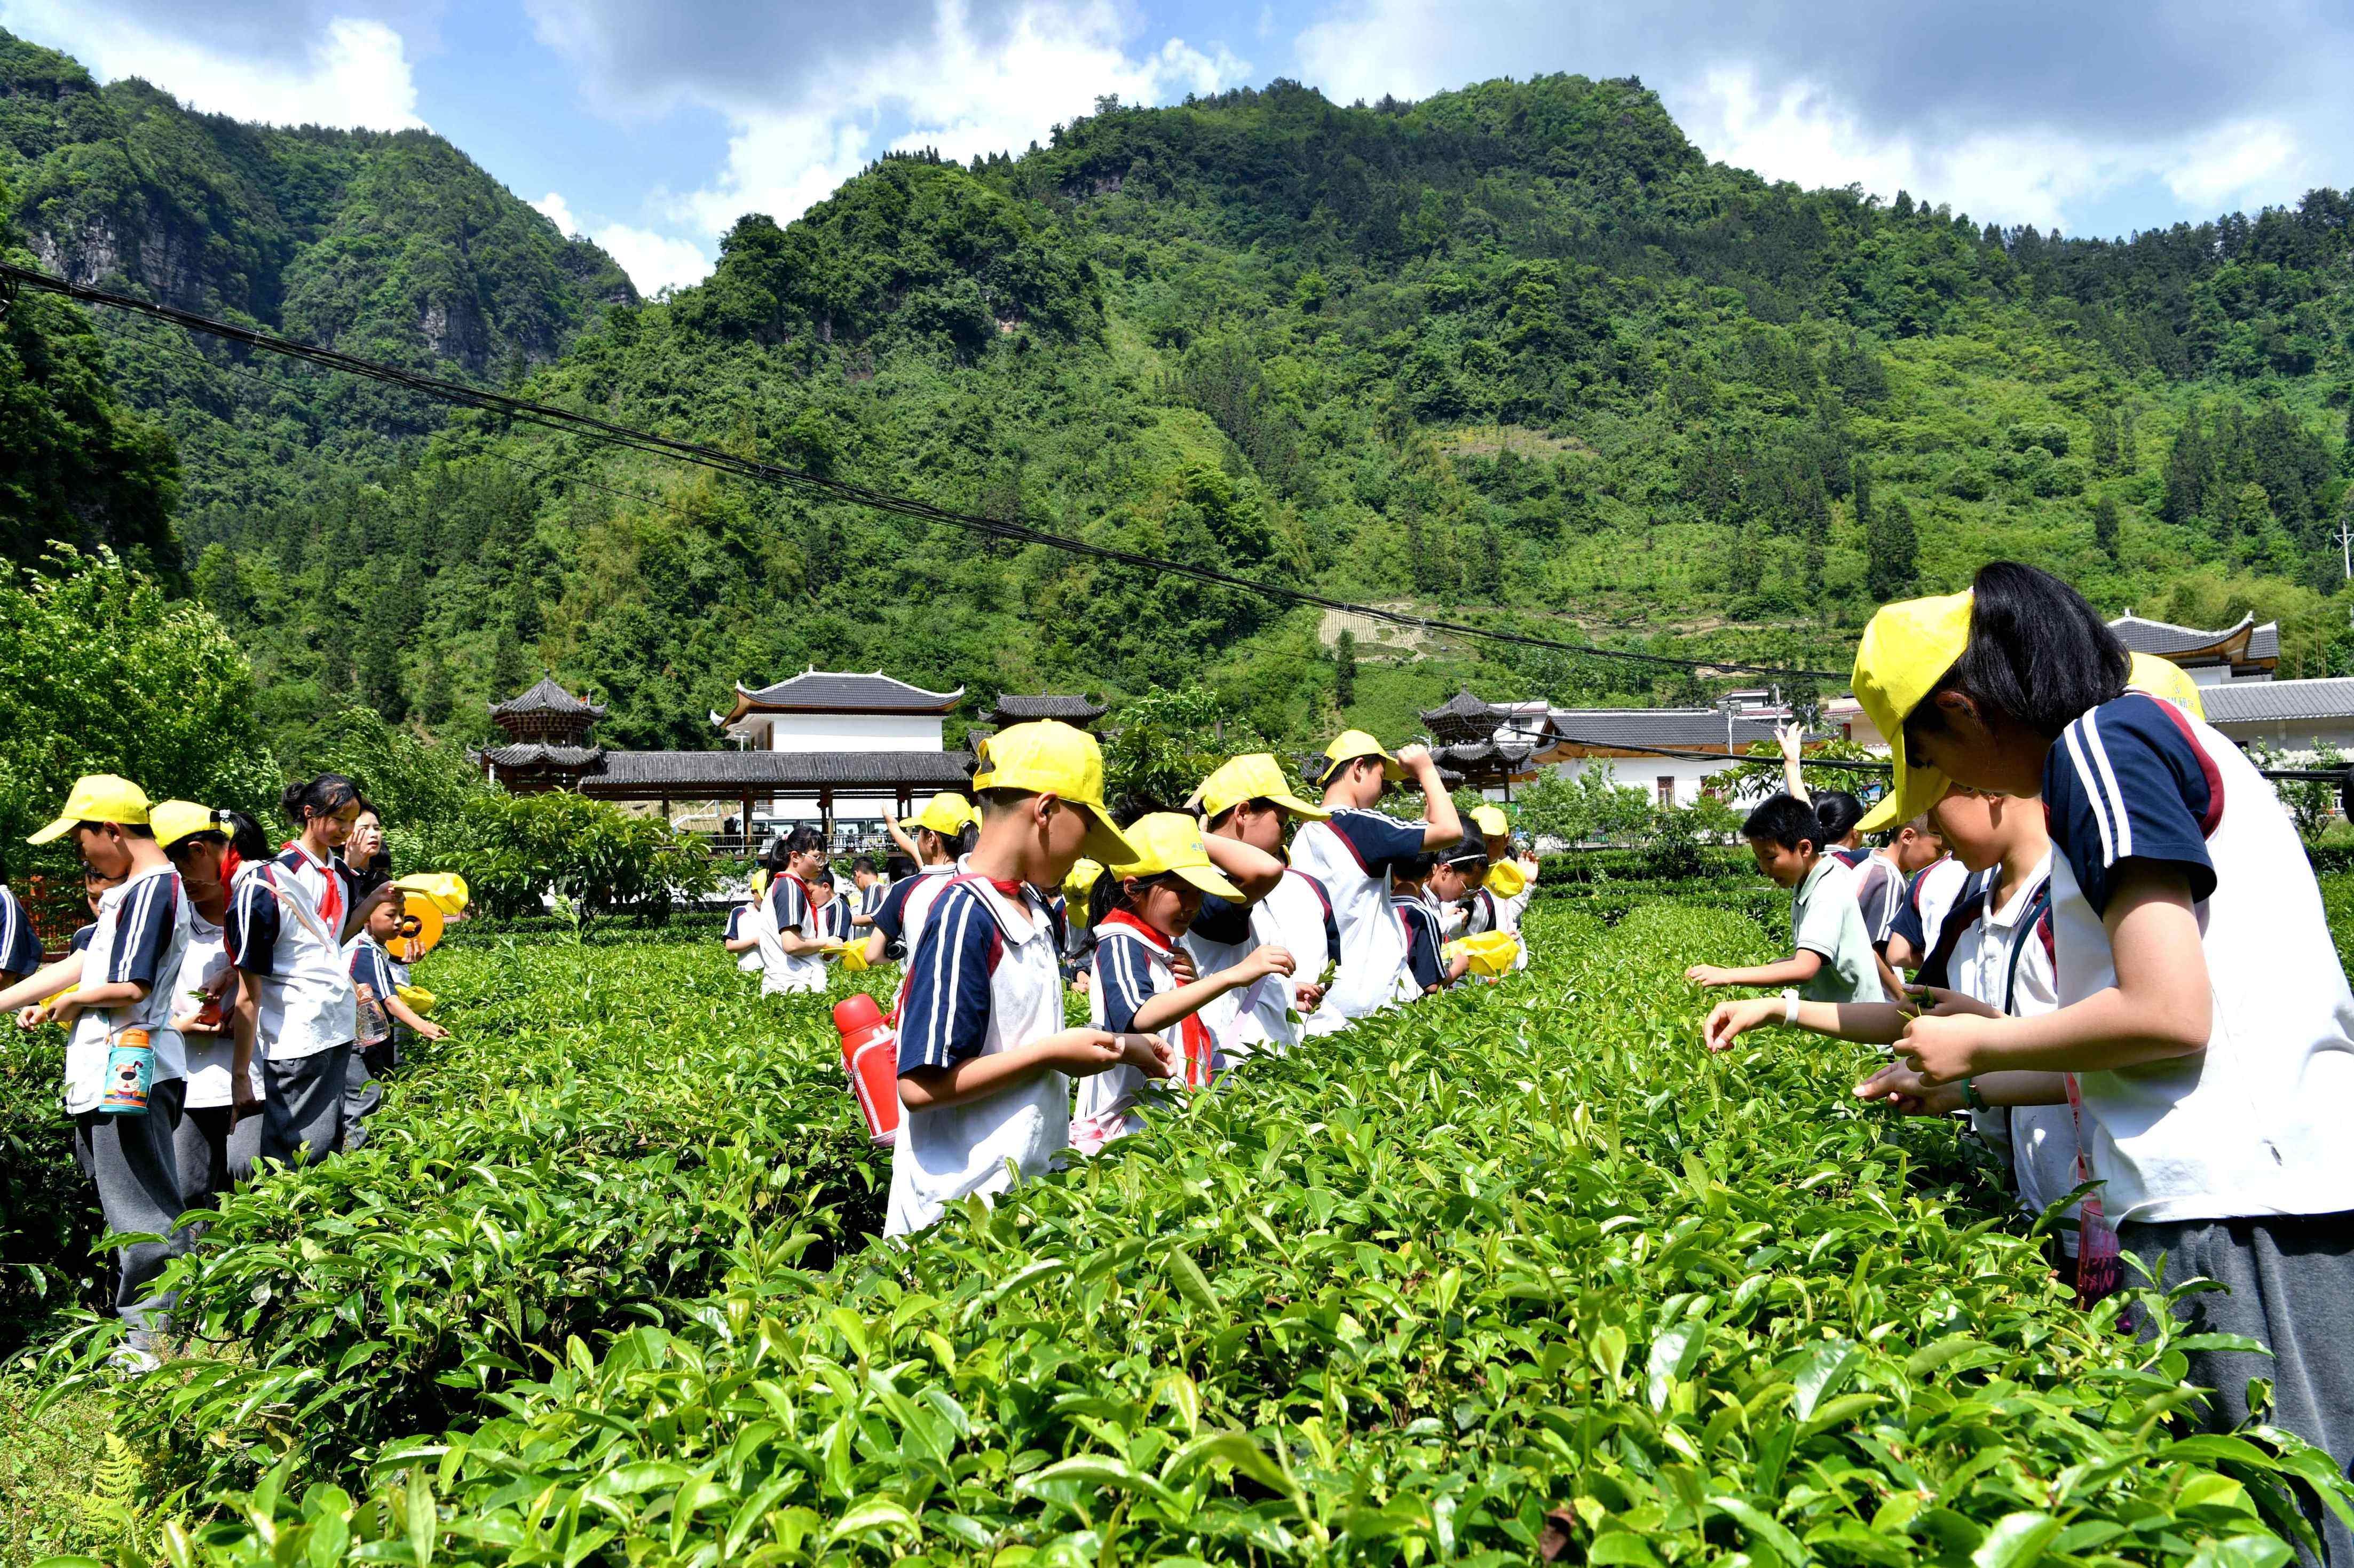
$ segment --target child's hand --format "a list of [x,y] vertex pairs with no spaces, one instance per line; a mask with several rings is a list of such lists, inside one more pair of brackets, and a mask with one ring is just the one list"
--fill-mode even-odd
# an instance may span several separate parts
[[33,1003],[21,1008],[16,1014],[16,1021],[20,1029],[28,1031],[40,1027],[46,1021],[44,1003]]
[[251,1117],[262,1115],[264,1111],[263,1098],[253,1091],[249,1075],[232,1074],[232,1126]]
[[1782,1003],[1776,999],[1752,999],[1718,1003],[1708,1017],[1703,1027],[1704,1044],[1711,1053],[1720,1053],[1729,1048],[1741,1034],[1772,1021],[1781,1011]]
[[1090,1076],[1121,1065],[1126,1058],[1124,1037],[1098,1028],[1081,1028],[1069,1030],[1041,1044],[1046,1047],[1043,1054],[1058,1068],[1073,1076]]
[[1905,987],[1908,995],[1923,1002],[1922,1016],[1943,1018],[1967,1016],[1996,1018],[2005,1016],[2000,1011],[1974,997],[1946,988],[1912,984]]
[[1296,969],[1295,961],[1288,950],[1278,945],[1271,944],[1257,948],[1237,967],[1243,970],[1249,981],[1272,974],[1292,975]]
[[1418,743],[1400,747],[1395,756],[1401,768],[1410,773],[1416,773],[1431,763],[1431,755],[1428,747]]
[[1868,1103],[1883,1104],[1903,1115],[1941,1117],[1961,1107],[1964,1099],[1957,1085],[1934,1086],[1926,1083],[1909,1066],[1893,1063],[1856,1086],[1854,1094]]
[[1182,948],[1177,948],[1171,955],[1171,964],[1172,975],[1177,984],[1182,985],[1190,983],[1198,979],[1198,970],[1190,953]]
[[1795,723],[1776,727],[1776,736],[1782,758],[1787,760],[1793,760],[1800,758],[1804,733],[1802,726]]
[[1175,1075],[1178,1065],[1177,1050],[1157,1035],[1146,1033],[1126,1033],[1118,1037],[1123,1045],[1126,1065],[1135,1067],[1150,1079],[1165,1079]]
[[1294,989],[1294,1009],[1302,1015],[1314,1012],[1323,999],[1326,990],[1325,985],[1315,983],[1301,983]]
[[1687,969],[1684,977],[1688,982],[1703,987],[1714,987],[1733,983],[1733,971],[1723,967],[1704,964],[1693,966]]
[[1923,1083],[1933,1086],[1955,1083],[1980,1070],[1979,1052],[1987,1039],[1988,1021],[1971,1013],[1953,1016],[1918,1016],[1910,1022],[1893,1050],[1918,1074]]
[[445,1026],[429,1020],[424,1020],[417,1026],[416,1033],[424,1039],[436,1042],[447,1039],[451,1031]]

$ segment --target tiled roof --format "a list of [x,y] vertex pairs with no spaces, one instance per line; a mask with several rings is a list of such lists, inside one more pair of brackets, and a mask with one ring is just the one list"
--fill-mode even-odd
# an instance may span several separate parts
[[2209,722],[2220,726],[2234,723],[2354,719],[2354,678],[2322,678],[2278,681],[2253,680],[2199,688],[2202,705]]
[[932,692],[880,673],[832,673],[812,670],[752,692],[739,686],[734,718],[748,711],[778,711],[917,714],[946,713],[954,708],[965,691],[961,686],[950,692]]
[[2248,635],[2243,661],[2276,660],[2280,650],[2277,621],[2254,624],[2251,614],[2227,629],[2203,630],[2127,614],[2107,623],[2128,650],[2164,657],[2203,651],[2229,641],[2243,631]]
[[601,717],[606,710],[601,706],[589,704],[571,695],[548,674],[523,694],[491,707],[493,716],[517,716],[533,714],[576,715]]
[[[1712,708],[1682,709],[1553,709],[1550,717],[1551,728],[1562,744],[1606,749],[1622,747],[1687,747],[1724,746],[1727,738],[1727,720],[1723,711]],[[1772,724],[1737,718],[1732,721],[1731,736],[1736,750],[1755,744],[1774,744],[1776,735]]]
[[1020,695],[1009,694],[999,696],[993,710],[993,718],[999,726],[1044,719],[1054,719],[1084,726],[1105,715],[1107,708],[1081,694],[1036,694]]
[[498,768],[521,769],[546,767],[560,769],[579,769],[587,768],[605,754],[603,748],[596,747],[574,747],[528,742],[485,749],[477,755]]
[[584,781],[593,794],[598,785],[626,789],[668,786],[682,795],[705,789],[720,793],[805,786],[960,788],[968,786],[975,760],[964,751],[854,751],[787,752],[728,749],[706,751],[606,751],[601,767],[590,772]]

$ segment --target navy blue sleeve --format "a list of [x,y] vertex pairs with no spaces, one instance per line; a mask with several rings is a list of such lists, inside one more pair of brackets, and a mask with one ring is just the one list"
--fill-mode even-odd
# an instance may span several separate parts
[[1133,1032],[1136,1013],[1154,993],[1146,956],[1139,941],[1123,938],[1098,941],[1095,956],[1095,983],[1099,989],[1106,1029],[1115,1033]]
[[274,973],[274,957],[281,932],[281,907],[271,889],[258,874],[242,880],[230,902],[224,922],[224,948],[235,969],[264,977]]
[[112,951],[104,965],[107,983],[131,982],[151,990],[159,980],[158,970],[174,932],[178,894],[176,876],[160,874],[145,876],[129,889],[118,917]]
[[751,906],[746,905],[739,905],[731,909],[727,916],[722,940],[730,941],[741,939],[741,926]]
[[363,942],[353,948],[347,968],[355,983],[367,985],[380,1002],[395,994],[395,985],[386,953],[372,943]]
[[1379,874],[1396,860],[1416,858],[1424,852],[1424,823],[1402,821],[1377,811],[1352,809],[1334,811],[1329,824],[1349,847],[1355,857],[1369,874]]
[[890,940],[896,941],[904,936],[904,908],[917,879],[913,876],[892,884],[874,918],[873,928],[880,931]]
[[1426,908],[1398,906],[1408,936],[1407,965],[1416,988],[1424,990],[1443,983],[1444,972],[1439,961],[1436,921]]
[[1199,912],[1190,930],[1208,942],[1227,946],[1241,946],[1250,938],[1250,907],[1248,904],[1230,901],[1216,894],[1204,894]]
[[1906,940],[1916,961],[1925,956],[1926,942],[1925,923],[1919,907],[1920,884],[1923,874],[1917,874],[1910,882],[1893,893],[1894,906],[1889,917],[1886,934],[1876,938],[1874,947],[1883,948],[1895,938],[1902,937]]
[[1901,877],[1883,857],[1865,861],[1858,875],[1862,879],[1859,891],[1859,902],[1865,927],[1875,949],[1883,949],[1889,939],[1898,906],[1903,903]]
[[91,922],[77,928],[69,939],[69,948],[70,952],[87,952],[97,929],[96,922]]
[[2047,758],[2043,793],[2055,848],[2065,856],[2093,910],[2104,914],[2123,863],[2137,859],[2175,866],[2185,874],[2194,901],[2211,895],[2217,881],[2205,841],[2222,816],[2221,775],[2171,705],[2142,694],[2131,693],[2086,713],[2064,730]]
[[779,874],[771,885],[769,895],[775,923],[779,932],[792,931],[798,933],[808,916],[808,902],[799,885],[790,877]]
[[995,920],[978,895],[962,886],[946,890],[934,906],[908,965],[908,986],[901,1009],[898,1066],[902,1074],[924,1067],[947,1067],[981,1053],[986,1042],[991,1009],[991,980],[999,941]]
[[39,967],[42,948],[31,927],[29,918],[11,889],[0,884],[0,973],[23,973]]

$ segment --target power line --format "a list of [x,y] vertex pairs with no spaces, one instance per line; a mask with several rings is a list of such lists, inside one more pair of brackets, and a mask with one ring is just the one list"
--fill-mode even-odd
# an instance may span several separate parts
[[1700,671],[1846,682],[1846,673],[1733,660],[1692,658],[1605,648],[1382,609],[1200,566],[1099,545],[1021,522],[988,518],[846,481],[741,457],[703,443],[659,435],[571,410],[435,377],[133,297],[90,287],[0,261],[0,279],[14,289],[27,287],[154,319],[267,352],[525,423],[588,437],[613,447],[699,465],[769,483],[799,489],[917,521],[948,524],[988,536],[1044,547],[1422,630],[1587,657]]

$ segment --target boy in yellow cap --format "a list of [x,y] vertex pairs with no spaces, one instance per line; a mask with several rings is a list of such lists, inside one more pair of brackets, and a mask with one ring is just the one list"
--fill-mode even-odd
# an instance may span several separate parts
[[1512,864],[1514,873],[1493,879],[1497,884],[1511,883],[1511,892],[1502,891],[1483,875],[1464,901],[1465,918],[1459,935],[1467,937],[1501,931],[1520,938],[1513,968],[1525,969],[1530,961],[1526,938],[1521,934],[1521,920],[1533,890],[1534,878],[1525,874],[1511,855],[1510,822],[1500,807],[1490,804],[1473,808],[1470,821],[1484,847],[1487,867],[1491,873],[1498,864]]
[[[2245,1337],[2270,1355],[2217,1346],[2190,1351],[2185,1382],[2213,1392],[2201,1415],[2217,1431],[2249,1420],[2251,1383],[2272,1390],[2268,1419],[2323,1449],[2341,1470],[2354,1456],[2354,1361],[2342,1353],[2354,1286],[2354,998],[2336,953],[2309,860],[2280,801],[2240,748],[2176,703],[2133,689],[2131,659],[2097,613],[2070,586],[2031,566],[1994,562],[1978,572],[1970,592],[1885,606],[1864,630],[1853,674],[1858,699],[1892,746],[1893,788],[1874,817],[1901,821],[1929,809],[1951,785],[2041,801],[2050,821],[2057,1009],[2028,1019],[1939,1007],[1912,1021],[1893,1047],[1903,1060],[1860,1087],[1860,1095],[1935,1114],[1956,1105],[2079,1103],[2091,1168],[2120,1246],[2150,1265],[2160,1290],[2202,1277],[2226,1287],[2178,1301],[2195,1332]],[[2354,1538],[2336,1514],[2320,1516],[2327,1562],[2354,1562]],[[2097,1262],[2088,1239],[2083,1255],[2088,1283]]]
[[[1326,749],[1319,778],[1327,820],[1305,823],[1294,836],[1290,862],[1321,882],[1332,900],[1341,952],[1332,983],[1305,1027],[1310,1034],[1331,1033],[1411,992],[1404,978],[1408,942],[1391,904],[1391,869],[1396,863],[1455,844],[1463,837],[1463,823],[1426,747],[1409,745],[1394,757],[1365,731],[1346,731]],[[1418,823],[1399,821],[1374,809],[1390,784],[1410,779],[1424,794],[1424,820]]]
[[977,818],[970,801],[956,791],[941,791],[931,796],[915,816],[887,825],[894,840],[917,865],[917,874],[893,883],[867,924],[867,963],[878,966],[889,958],[911,953],[931,903],[944,884],[940,879],[954,873],[960,857],[967,852]]
[[899,1092],[904,1113],[896,1144],[885,1234],[901,1235],[929,1226],[965,1196],[993,1196],[1019,1177],[1043,1172],[1069,1141],[1071,1080],[1127,1065],[1151,1077],[1167,1077],[1176,1065],[1168,1048],[1151,1035],[1065,1028],[1056,927],[1040,887],[1056,887],[1081,855],[1112,864],[1133,861],[1137,852],[1113,824],[1103,801],[1101,753],[1093,737],[1066,724],[1042,721],[1011,726],[981,742],[974,786],[981,805],[980,834],[963,872],[946,880],[911,948],[899,1016]]
[[1261,752],[1233,757],[1202,782],[1186,804],[1201,815],[1204,845],[1214,864],[1244,895],[1240,903],[1208,894],[1181,945],[1201,974],[1229,969],[1263,946],[1281,947],[1294,958],[1294,970],[1214,1001],[1203,1013],[1225,1060],[1237,1061],[1261,1050],[1280,1054],[1299,1043],[1302,1019],[1314,1013],[1325,992],[1323,975],[1340,960],[1340,938],[1331,895],[1312,875],[1284,862],[1287,834],[1292,821],[1324,821],[1331,813],[1294,795],[1273,755]]
[[[85,866],[122,881],[104,894],[77,987],[47,1003],[48,1017],[71,1029],[65,1062],[64,1106],[74,1121],[75,1157],[97,1188],[107,1228],[113,1233],[162,1238],[131,1243],[119,1251],[115,1308],[127,1327],[124,1359],[142,1366],[153,1365],[153,1349],[170,1303],[149,1288],[170,1259],[186,1250],[190,1237],[174,1226],[183,1208],[175,1142],[183,1115],[186,1068],[181,1037],[170,1028],[174,985],[190,939],[189,907],[180,881],[149,826],[150,802],[139,786],[109,774],[78,779],[58,818],[27,840],[37,845],[69,836]],[[144,1110],[109,1110],[110,1056],[143,1038],[152,1054]]]
[[[1217,1038],[1201,1013],[1205,1006],[1235,991],[1292,973],[1293,957],[1278,945],[1259,946],[1231,966],[1181,980],[1174,963],[1179,947],[1209,895],[1239,906],[1246,895],[1214,866],[1198,826],[1189,815],[1169,812],[1146,815],[1125,830],[1138,854],[1108,870],[1091,899],[1097,941],[1089,998],[1092,1021],[1115,1033],[1157,1034],[1174,1054],[1188,1086],[1206,1087],[1220,1070]],[[1072,1145],[1089,1153],[1143,1127],[1137,1102],[1150,1075],[1125,1064],[1082,1081],[1072,1123]],[[1235,841],[1226,841],[1251,865],[1264,860],[1279,874],[1279,865]]]

